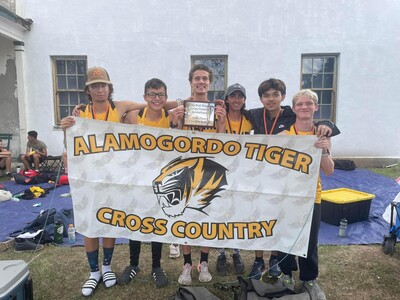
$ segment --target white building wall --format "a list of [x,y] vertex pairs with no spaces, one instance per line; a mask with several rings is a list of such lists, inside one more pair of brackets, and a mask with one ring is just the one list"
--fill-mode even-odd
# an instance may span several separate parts
[[400,92],[400,51],[400,1],[392,0],[375,1],[371,0],[350,1],[346,0],[304,0],[300,1],[280,0],[252,0],[248,1],[230,0],[210,0],[196,1],[174,0],[167,1],[159,0],[104,1],[74,0],[65,1],[49,0],[24,0],[21,8],[25,18],[33,19],[32,31],[26,33],[25,46],[27,81],[26,86],[29,105],[28,130],[35,129],[48,145],[50,154],[60,154],[62,149],[62,133],[54,127],[53,92],[50,55],[88,55],[88,66],[99,65],[105,67],[109,72],[115,88],[115,99],[130,99],[141,102],[145,81],[155,76],[167,82],[170,99],[188,97],[190,92],[187,76],[190,66],[190,55],[228,54],[228,83],[240,82],[248,90],[247,107],[260,107],[257,91],[258,86],[263,80],[273,77],[284,80],[288,88],[285,104],[291,104],[290,98],[300,88],[300,75],[301,53],[340,53],[336,121],[343,134],[333,139],[334,156],[339,157],[400,157],[399,122],[400,103],[398,99]]

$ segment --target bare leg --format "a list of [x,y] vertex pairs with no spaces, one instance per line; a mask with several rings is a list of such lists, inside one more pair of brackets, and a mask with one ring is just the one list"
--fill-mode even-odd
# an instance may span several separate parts
[[85,251],[87,252],[91,252],[99,249],[99,238],[93,238],[85,237],[84,240]]
[[40,156],[39,154],[34,154],[32,155],[33,157],[35,170],[39,170]]
[[182,245],[182,250],[184,255],[191,254],[191,246],[187,245]]
[[262,258],[263,256],[263,251],[261,250],[257,250],[256,249],[255,254],[256,259],[258,256],[258,258]]
[[68,174],[68,167],[67,154],[65,151],[62,155],[62,160],[64,167],[64,173],[67,174]]
[[115,245],[115,240],[117,239],[113,238],[103,238],[103,247],[106,248],[113,248]]
[[28,156],[24,154],[21,157],[21,159],[24,165],[25,169],[26,170],[30,170],[31,168],[29,157],[30,156]]

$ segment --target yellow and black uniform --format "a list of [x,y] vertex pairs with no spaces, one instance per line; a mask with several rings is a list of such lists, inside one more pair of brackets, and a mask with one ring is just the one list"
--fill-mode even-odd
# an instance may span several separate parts
[[146,107],[147,108],[142,108],[138,113],[137,120],[137,124],[140,125],[162,128],[169,128],[170,126],[170,119],[168,113],[168,112],[163,109],[162,110],[162,116],[159,120],[155,121],[148,120],[146,117],[148,108]]
[[250,134],[250,133],[253,128],[253,127],[250,121],[243,115],[241,115],[241,120],[239,121],[234,121],[229,119],[229,116],[227,116],[226,127],[226,133],[235,134]]
[[112,101],[110,101],[107,109],[105,113],[99,114],[98,114],[94,112],[92,104],[87,105],[84,110],[80,110],[80,117],[89,119],[93,119],[106,121],[113,122],[120,122],[120,118],[119,113],[116,107]]
[[[299,271],[300,269],[299,276],[301,281],[306,281],[315,280],[318,276],[318,237],[320,225],[321,211],[321,181],[319,177],[318,179],[317,192],[314,207],[309,238],[308,250],[307,257],[298,257]],[[284,275],[292,276],[292,272],[297,270],[297,263],[294,255],[278,252],[278,261],[280,261],[279,265]],[[315,128],[311,131],[303,132],[296,130],[295,125],[291,125],[289,129],[284,132],[289,135],[315,135]]]
[[[315,135],[316,129],[315,131],[315,126],[314,129],[311,131],[307,131],[305,132],[296,130],[295,125],[291,125],[289,129],[290,130],[285,130],[285,134],[290,135]],[[315,203],[320,204],[321,202],[321,198],[322,186],[320,177],[319,175],[318,179],[316,196],[315,201]]]

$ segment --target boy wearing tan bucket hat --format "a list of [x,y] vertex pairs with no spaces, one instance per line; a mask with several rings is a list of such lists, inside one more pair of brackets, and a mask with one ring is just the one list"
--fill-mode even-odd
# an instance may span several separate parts
[[[87,70],[86,75],[86,85],[85,89],[89,102],[87,106],[79,112],[79,116],[84,118],[100,120],[112,122],[120,122],[123,115],[132,110],[138,110],[146,105],[130,101],[118,101],[114,102],[112,99],[113,87],[108,73],[104,68],[98,67],[92,67]],[[103,281],[107,289],[116,284],[116,279],[115,273],[111,269],[111,262],[113,254],[115,242],[115,238],[108,238],[104,237],[102,242],[103,246],[103,261],[101,273],[98,265],[99,253],[99,238],[93,238],[85,237],[84,242],[90,270],[90,277],[84,284],[81,291],[82,295],[86,297],[93,295],[99,283]],[[64,131],[69,127],[75,125],[75,119],[71,116],[61,119],[61,126]]]

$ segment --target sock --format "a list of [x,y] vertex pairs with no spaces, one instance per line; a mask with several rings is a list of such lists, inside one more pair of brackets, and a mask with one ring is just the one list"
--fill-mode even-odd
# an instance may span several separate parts
[[204,261],[204,262],[208,262],[208,255],[210,254],[206,253],[205,253],[201,251],[200,262],[200,263]]
[[[107,288],[111,287],[116,284],[116,279],[112,280],[109,280],[104,282],[104,283]],[[107,272],[111,271],[111,265],[104,265],[103,263],[102,270],[102,275],[103,275]]]
[[111,271],[111,265],[102,265],[102,274],[107,273],[105,272]]
[[139,265],[139,260],[141,249],[141,242],[139,241],[133,240],[129,240],[129,244],[130,260],[130,265],[136,267]]
[[99,251],[97,250],[90,252],[86,252],[90,269],[91,272],[95,272],[99,271],[98,262],[98,255]]
[[153,269],[161,267],[162,246],[164,244],[157,242],[153,242],[151,243],[152,259],[152,267]]
[[188,263],[191,265],[192,265],[192,263],[191,254],[189,253],[190,254],[186,254],[182,255],[184,256],[184,265]]
[[103,248],[103,255],[104,253],[103,261],[103,265],[110,265],[111,263],[112,258],[114,249],[114,247],[110,248]]
[[[98,281],[100,280],[101,276],[99,269],[98,271],[92,272],[90,274],[90,278],[93,278],[97,280]],[[93,291],[92,289],[88,288],[82,288],[82,290],[81,291],[84,296],[90,296]],[[91,251],[90,253],[92,253]]]

